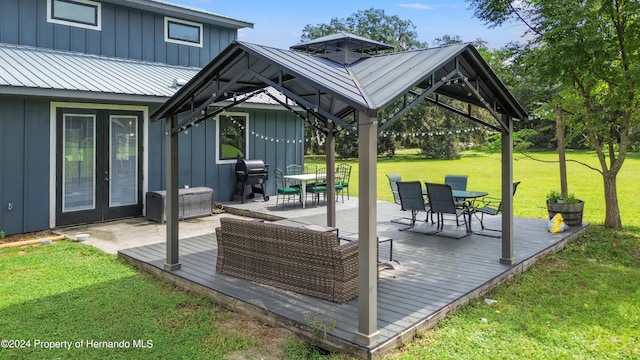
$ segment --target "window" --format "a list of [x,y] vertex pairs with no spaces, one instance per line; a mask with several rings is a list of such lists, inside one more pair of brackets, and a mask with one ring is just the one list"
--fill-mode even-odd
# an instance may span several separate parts
[[224,113],[219,115],[216,122],[217,140],[216,157],[217,163],[235,163],[238,155],[244,158],[248,158],[248,114],[244,113]]
[[185,45],[202,47],[203,41],[202,37],[203,25],[196,23],[168,17],[165,17],[165,41]]
[[47,21],[53,23],[96,30],[101,30],[101,4],[93,1],[85,0],[47,0]]

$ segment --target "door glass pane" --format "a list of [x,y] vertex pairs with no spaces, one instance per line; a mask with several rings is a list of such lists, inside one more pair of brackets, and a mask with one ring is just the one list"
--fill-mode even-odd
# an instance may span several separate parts
[[110,118],[110,140],[109,151],[110,157],[109,206],[111,207],[137,204],[138,184],[138,122],[136,116],[130,116],[112,115]]
[[89,114],[64,114],[63,144],[63,198],[62,211],[66,212],[95,209],[95,179],[96,151],[95,132],[96,116]]

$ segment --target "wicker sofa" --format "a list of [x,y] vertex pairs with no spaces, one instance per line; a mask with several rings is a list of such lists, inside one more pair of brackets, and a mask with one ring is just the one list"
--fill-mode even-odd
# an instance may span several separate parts
[[258,221],[250,221],[232,218],[220,218],[221,226],[215,229],[218,246],[216,269],[218,273],[229,275],[338,303],[345,303],[357,296],[358,278],[357,241],[340,245],[336,232],[325,232]]

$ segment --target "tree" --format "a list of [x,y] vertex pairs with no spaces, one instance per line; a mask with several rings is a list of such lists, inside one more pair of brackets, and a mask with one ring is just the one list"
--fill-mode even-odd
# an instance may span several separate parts
[[301,38],[301,43],[337,32],[343,31],[368,38],[372,40],[385,43],[394,47],[394,51],[402,51],[413,50],[427,47],[426,43],[418,41],[417,34],[415,30],[416,26],[409,20],[402,20],[398,16],[385,14],[384,10],[371,8],[367,10],[361,10],[344,19],[332,18],[328,24],[306,25],[303,30]]
[[622,224],[619,209],[616,182],[617,176],[632,145],[632,135],[637,131],[639,123],[638,109],[640,105],[640,4],[637,0],[521,0],[517,2],[498,0],[470,0],[476,16],[492,27],[515,21],[521,22],[527,26],[527,35],[531,38],[519,54],[525,61],[528,67],[537,74],[542,82],[550,86],[558,85],[561,89],[549,102],[558,102],[573,115],[565,119],[573,131],[578,133],[597,155],[604,184],[604,196],[606,204],[605,227],[621,230]]
[[[483,140],[478,132],[455,131],[471,127],[468,120],[425,102],[416,106],[386,130],[378,139],[378,155],[394,156],[396,144],[407,147],[419,147],[425,157],[432,158],[449,159],[457,157],[462,144],[477,144]],[[394,51],[405,51],[426,48],[428,44],[418,41],[414,23],[400,19],[398,16],[389,16],[382,10],[372,8],[359,11],[344,19],[332,18],[328,24],[306,25],[301,36],[301,43],[340,31],[344,31],[394,46]],[[343,158],[357,156],[357,148],[352,145],[357,136],[345,129],[336,136],[336,154]],[[434,45],[439,46],[462,43],[462,39],[458,36],[446,34],[434,40]],[[393,113],[403,106],[403,99],[401,98],[384,110],[381,116],[385,117],[385,112]],[[464,109],[461,102],[441,96],[440,101]],[[486,42],[477,38],[472,44],[482,49],[486,49]],[[306,138],[313,139],[314,129],[306,127]],[[428,136],[438,132],[439,136]]]
[[[426,44],[418,41],[415,26],[410,20],[405,21],[396,16],[387,15],[383,10],[371,8],[367,10],[361,10],[344,19],[332,18],[328,24],[306,25],[301,36],[301,43],[341,31],[361,36],[390,45],[394,46],[394,51],[403,51],[426,48]],[[357,138],[355,134],[344,128],[336,137],[336,152],[339,157],[346,158],[357,156],[357,147],[353,146]],[[390,138],[379,138],[378,147],[378,154],[385,154],[391,157],[395,152],[395,142]],[[305,138],[316,139],[313,135],[317,133],[313,127],[305,127]]]

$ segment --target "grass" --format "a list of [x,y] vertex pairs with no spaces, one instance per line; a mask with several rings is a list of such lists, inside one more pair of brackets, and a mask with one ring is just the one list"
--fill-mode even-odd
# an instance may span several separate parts
[[[501,183],[500,167],[502,155],[473,152],[464,153],[460,159],[452,160],[425,160],[418,156],[418,150],[410,149],[393,159],[379,158],[377,169],[377,199],[387,201],[394,201],[386,174],[397,173],[401,175],[403,180],[413,180],[437,182],[443,182],[445,174],[468,174],[468,189],[487,191],[490,195],[499,196]],[[535,158],[546,162],[533,160],[529,157],[522,154],[514,154],[513,181],[522,181],[514,198],[514,215],[532,218],[547,218],[546,195],[552,190],[560,190],[559,169],[557,152],[543,152],[532,154]],[[605,207],[602,175],[574,162],[567,162],[568,190],[585,202],[583,221],[596,224],[604,222]],[[640,157],[631,155],[626,160],[617,180],[619,204],[623,226],[640,227],[640,210],[633,196],[624,196],[634,192],[640,180]],[[597,168],[599,164],[592,152],[582,151],[567,151],[567,159],[577,160]],[[357,160],[353,159],[347,161],[337,160],[337,163],[346,162],[353,165],[349,195],[358,196],[358,185]],[[314,157],[307,160],[313,163],[324,164],[324,157]]]
[[613,232],[604,230],[602,226],[593,226],[585,235],[562,252],[543,259],[528,271],[515,278],[511,283],[501,286],[487,297],[498,301],[489,307],[484,301],[476,300],[456,311],[439,323],[433,331],[424,332],[406,346],[387,355],[385,359],[516,359],[631,359],[640,357],[640,291],[637,285],[640,281],[640,246],[637,232]]
[[[54,245],[0,249],[0,276],[2,283],[0,302],[0,339],[31,340],[31,348],[13,349],[0,348],[0,358],[51,359],[186,358],[234,358],[341,359],[345,356],[325,353],[282,331],[265,327],[215,305],[205,298],[191,295],[135,270],[109,255],[85,244],[63,241]],[[497,358],[583,359],[592,358],[640,358],[640,251],[640,217],[633,199],[622,194],[633,194],[638,182],[640,159],[630,155],[619,178],[620,210],[627,230],[619,232],[605,230],[601,225],[604,216],[601,177],[571,162],[569,166],[569,190],[585,201],[585,220],[594,224],[586,234],[563,251],[545,258],[528,271],[487,296],[498,301],[491,307],[479,299],[452,313],[433,330],[421,332],[417,338],[385,356],[389,359],[458,358],[472,359]],[[378,165],[378,199],[392,201],[385,173],[399,172],[406,180],[441,181],[447,173],[469,174],[469,188],[498,193],[500,184],[499,155],[468,153],[462,159],[450,161],[422,160],[410,153],[396,159],[380,159]],[[537,162],[516,154],[514,179],[523,181],[514,200],[516,216],[546,217],[544,199],[549,190],[559,188],[557,164]],[[34,340],[83,342],[83,346],[71,350],[34,348]],[[87,348],[86,340],[128,342],[131,347],[123,349]],[[568,157],[594,164],[591,154],[577,151]],[[357,167],[353,168],[350,193],[357,197]],[[542,153],[535,156],[545,160],[555,160],[555,153]],[[133,348],[137,340],[150,347]]]
[[[620,210],[625,231],[613,231],[602,228],[605,209],[602,178],[600,174],[574,162],[567,163],[569,192],[586,202],[583,220],[593,224],[584,236],[563,251],[545,258],[528,271],[486,296],[498,302],[490,306],[480,299],[454,312],[431,331],[424,331],[413,341],[387,355],[386,359],[479,359],[494,358],[498,359],[635,358],[640,357],[640,284],[640,211],[633,197],[625,195],[634,193],[640,178],[640,159],[633,155],[628,157],[617,181]],[[385,174],[398,173],[406,180],[442,182],[445,174],[469,174],[468,188],[496,194],[500,191],[500,155],[469,152],[457,160],[421,160],[414,150],[408,150],[403,156],[393,159],[378,159],[377,197],[388,202],[393,200]],[[534,153],[535,160],[521,154],[514,155],[514,181],[522,181],[514,200],[515,216],[547,218],[545,199],[549,190],[560,189],[557,153]],[[598,167],[595,157],[589,152],[568,152],[568,158]],[[358,175],[353,172],[352,183],[357,184]],[[350,193],[357,197],[357,185]],[[350,164],[358,166],[354,159]]]
[[[0,348],[0,358],[45,359],[107,359],[130,358],[148,359],[165,358],[174,359],[185,358],[192,359],[199,358],[220,359],[228,354],[264,345],[263,340],[242,328],[228,325],[236,320],[237,315],[214,304],[204,297],[193,296],[139,272],[121,262],[113,255],[108,255],[93,247],[68,241],[63,241],[52,245],[22,248],[8,248],[0,251],[0,276],[3,282],[0,303],[0,338],[30,341],[30,347],[15,349]],[[72,349],[46,349],[36,342],[62,341],[73,341]],[[129,348],[97,348],[88,346],[88,342],[112,342]]]

